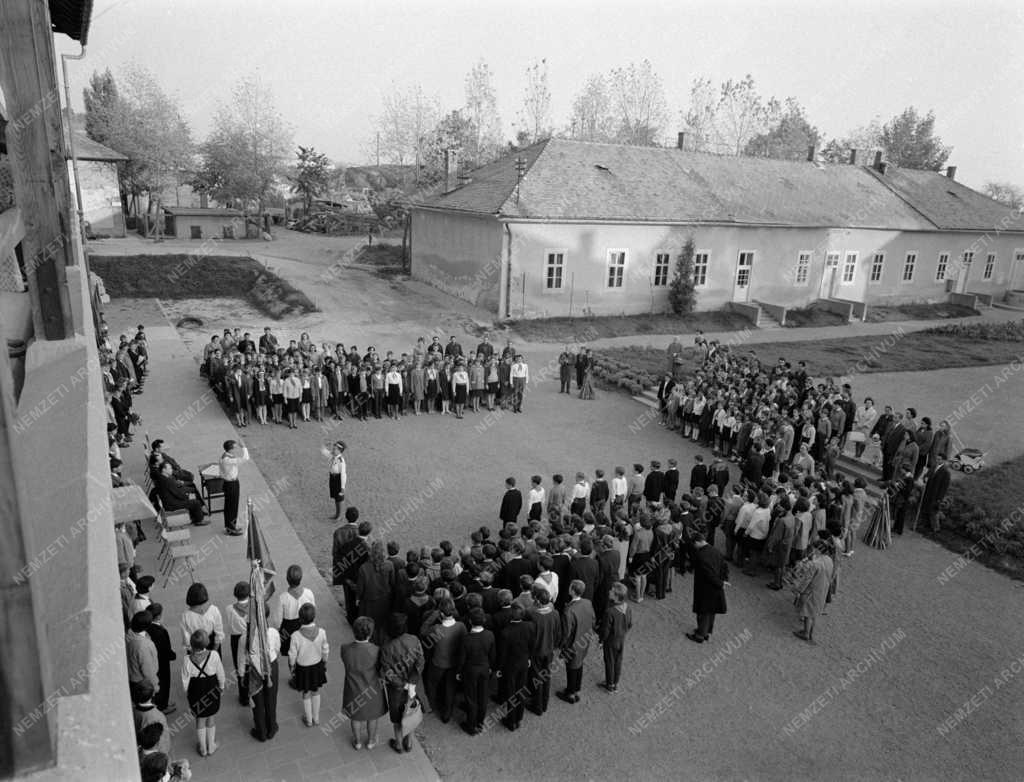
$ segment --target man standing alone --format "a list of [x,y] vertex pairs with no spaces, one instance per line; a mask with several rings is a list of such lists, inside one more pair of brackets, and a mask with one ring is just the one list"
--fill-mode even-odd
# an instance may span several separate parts
[[240,454],[236,449],[238,445],[235,440],[228,440],[223,443],[224,452],[220,460],[219,471],[223,483],[224,499],[224,518],[226,535],[236,536],[244,534],[237,526],[237,521],[240,493],[240,486],[238,478],[239,466],[250,459],[248,449],[243,444]]
[[726,602],[724,586],[728,584],[728,567],[721,553],[715,548],[707,543],[702,533],[698,532],[693,537],[694,582],[693,589],[693,609],[697,619],[697,628],[692,632],[687,634],[687,638],[699,644],[708,640],[714,628],[715,614],[726,614]]

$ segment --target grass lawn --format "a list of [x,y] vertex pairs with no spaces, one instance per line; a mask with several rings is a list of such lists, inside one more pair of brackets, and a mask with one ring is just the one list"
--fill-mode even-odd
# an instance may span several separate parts
[[954,319],[981,315],[979,311],[964,305],[941,303],[934,304],[909,304],[889,307],[883,306],[877,307],[869,305],[867,315],[867,322],[894,322],[910,320]]
[[509,325],[523,340],[533,342],[572,342],[587,334],[587,341],[594,339],[650,334],[695,334],[698,330],[707,332],[740,330],[750,327],[750,321],[738,315],[723,311],[708,311],[679,316],[664,313],[626,316],[532,319],[511,321]]
[[186,299],[231,297],[243,298],[265,314],[275,319],[317,311],[306,295],[265,268],[254,259],[232,256],[169,254],[164,255],[114,256],[91,255],[89,259],[90,269],[102,277],[107,293],[113,298],[143,298]]
[[953,482],[946,498],[942,529],[935,539],[946,547],[1019,580],[1024,580],[1024,511],[1021,506],[1021,497],[1024,492],[1024,454],[1015,458]]
[[407,273],[405,262],[402,256],[402,246],[398,244],[377,243],[372,246],[364,246],[357,253],[354,259],[354,264],[363,264],[373,267],[374,273],[381,277],[392,277],[402,275]]
[[787,310],[785,327],[790,328],[807,328],[844,325],[848,322],[843,316],[821,308],[811,306],[806,308]]
[[[969,366],[996,365],[1022,359],[1024,352],[1024,321],[987,324],[959,324],[934,328],[927,331],[906,333],[897,329],[890,335],[793,342],[769,342],[735,346],[734,350],[753,351],[764,364],[773,365],[780,356],[793,363],[803,359],[813,377],[842,376],[858,373],[916,371]],[[627,347],[601,348],[597,353],[604,358],[627,365],[635,372],[661,374],[666,368],[665,350],[634,345]],[[696,354],[692,346],[683,350],[687,363],[683,371],[692,372],[696,367]]]

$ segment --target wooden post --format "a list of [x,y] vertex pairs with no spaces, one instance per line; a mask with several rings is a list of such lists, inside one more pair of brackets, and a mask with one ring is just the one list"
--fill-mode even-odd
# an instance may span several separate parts
[[7,103],[9,118],[6,132],[16,203],[21,210],[26,228],[26,237],[23,245],[28,282],[32,298],[36,335],[51,340],[63,339],[74,332],[64,267],[75,263],[70,233],[74,228],[70,186],[68,175],[52,33],[47,2],[43,0],[4,0],[0,5],[0,81]]
[[[0,537],[4,542],[0,549],[0,627],[5,628],[0,635],[0,778],[7,778],[52,765],[56,759],[55,711],[46,699],[55,694],[50,682],[50,670],[43,624],[36,610],[41,603],[37,593],[38,583],[31,576],[30,551],[35,549],[27,538],[28,523],[21,515],[24,487],[30,484],[29,476],[18,474],[15,456],[17,434],[13,429],[16,418],[12,375],[6,348],[0,351]],[[0,346],[7,343],[0,333]]]

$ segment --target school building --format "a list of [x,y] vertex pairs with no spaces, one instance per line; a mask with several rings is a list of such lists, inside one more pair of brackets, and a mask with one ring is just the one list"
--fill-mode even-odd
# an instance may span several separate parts
[[412,214],[412,276],[507,318],[634,314],[667,311],[669,287],[682,246],[691,236],[695,244],[694,269],[698,311],[731,307],[758,319],[784,320],[786,310],[818,303],[860,319],[869,306],[950,300],[985,305],[1024,285],[1024,216],[956,181],[954,166],[944,173],[901,169],[875,158],[864,162],[852,151],[849,165],[820,163],[811,150],[807,162],[721,156],[672,148],[654,148],[549,139],[458,177],[455,156],[448,158],[444,192],[415,205]]

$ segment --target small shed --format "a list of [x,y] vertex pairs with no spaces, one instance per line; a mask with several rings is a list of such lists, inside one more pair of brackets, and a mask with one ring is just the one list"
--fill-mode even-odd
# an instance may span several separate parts
[[244,239],[246,235],[246,224],[244,215],[241,211],[233,209],[166,206],[164,210],[166,219],[165,226],[165,235],[169,237],[200,240],[213,239]]
[[[90,138],[83,133],[74,130],[74,145],[82,202],[83,218],[89,225],[93,233],[124,237],[126,232],[120,184],[117,167],[118,163],[128,160],[126,156]],[[69,175],[74,177],[73,167],[69,166]]]

